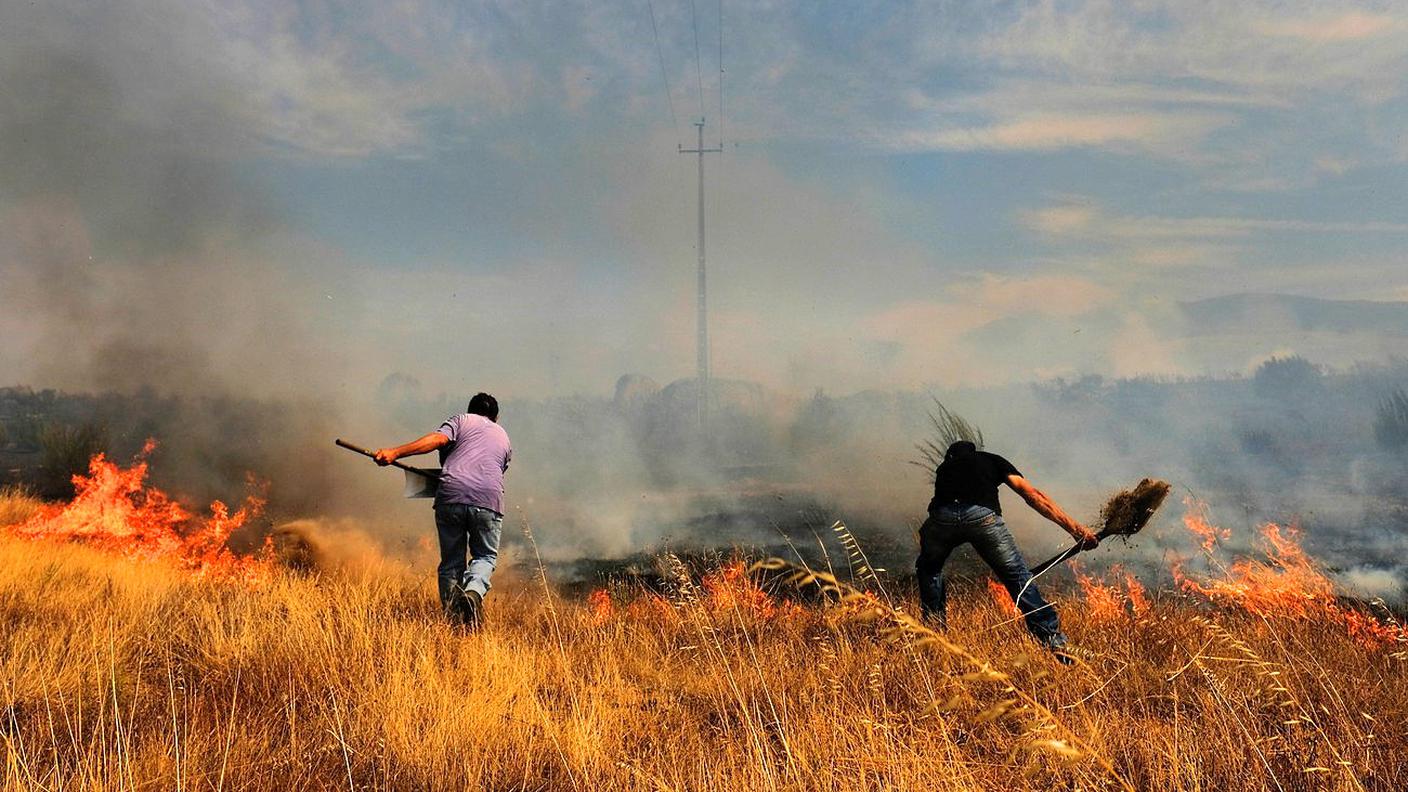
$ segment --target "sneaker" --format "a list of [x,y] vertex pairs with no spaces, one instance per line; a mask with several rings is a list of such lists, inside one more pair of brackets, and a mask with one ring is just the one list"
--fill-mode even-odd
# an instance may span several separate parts
[[1067,666],[1075,665],[1079,653],[1072,650],[1065,635],[1058,633],[1042,641],[1043,645],[1050,651],[1058,663]]
[[483,625],[483,603],[482,596],[477,591],[465,590],[461,599],[461,619],[463,624],[472,630],[478,630]]
[[462,624],[464,621],[464,614],[465,610],[464,605],[465,599],[460,590],[457,588],[452,591],[449,599],[443,603],[443,616],[452,624]]
[[1087,663],[1097,655],[1087,650],[1069,645],[1063,642],[1059,645],[1047,645],[1058,663],[1069,666],[1079,663],[1083,664]]

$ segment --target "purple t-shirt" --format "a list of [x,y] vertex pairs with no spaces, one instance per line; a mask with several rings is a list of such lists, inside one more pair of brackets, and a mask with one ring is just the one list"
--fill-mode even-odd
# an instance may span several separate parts
[[465,504],[490,509],[503,515],[504,474],[513,455],[507,432],[495,422],[481,415],[463,413],[447,419],[437,431],[451,441],[439,451],[442,471],[435,504]]

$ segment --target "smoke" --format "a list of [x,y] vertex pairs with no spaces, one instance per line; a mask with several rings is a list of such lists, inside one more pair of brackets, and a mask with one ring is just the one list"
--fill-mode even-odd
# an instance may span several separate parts
[[282,564],[299,571],[355,577],[387,578],[413,574],[407,559],[423,563],[434,557],[429,542],[414,542],[407,538],[389,547],[385,538],[372,534],[363,522],[347,518],[306,518],[277,524],[271,532],[276,553]]
[[309,286],[270,253],[282,232],[277,203],[235,175],[233,165],[249,147],[234,85],[190,50],[201,45],[189,28],[196,21],[177,4],[151,15],[113,3],[74,16],[45,3],[8,7],[0,66],[0,144],[7,153],[7,166],[0,175],[0,261],[6,331],[15,331],[25,343],[5,346],[5,368],[15,378],[63,387],[129,391],[146,386],[179,393],[284,391],[278,383],[316,365],[320,358],[298,320],[297,303],[308,299]]
[[[1313,386],[1258,391],[1246,376],[1264,353],[1291,347],[1334,364],[1383,356],[1408,330],[1391,306],[1343,314],[1303,302],[1176,304],[1154,289],[1139,299],[1097,267],[1039,267],[983,256],[979,274],[962,275],[923,243],[931,211],[870,193],[888,165],[830,162],[856,190],[827,190],[747,146],[720,159],[710,238],[715,270],[715,370],[722,374],[710,436],[697,436],[689,369],[693,351],[691,194],[668,134],[623,131],[626,102],[576,124],[535,124],[529,138],[476,147],[471,171],[449,176],[480,188],[418,225],[501,225],[516,234],[513,252],[470,250],[397,258],[384,250],[353,255],[314,238],[266,177],[268,161],[294,171],[312,151],[334,158],[379,152],[424,155],[406,114],[420,106],[333,45],[301,60],[284,27],[262,37],[262,16],[174,2],[97,5],[78,13],[46,3],[6,5],[0,37],[0,380],[88,393],[77,412],[109,424],[119,456],[156,435],[155,479],[197,499],[238,497],[250,472],[270,483],[271,513],[279,520],[319,515],[356,520],[365,542],[393,549],[430,530],[426,502],[398,502],[395,476],[331,446],[338,435],[375,448],[430,432],[478,389],[498,393],[518,453],[509,474],[510,530],[528,520],[549,558],[623,554],[668,542],[761,543],[805,539],[838,516],[903,558],[927,498],[927,472],[910,464],[927,429],[925,383],[1071,511],[1090,518],[1108,493],[1148,475],[1172,480],[1239,524],[1299,518],[1326,559],[1379,589],[1403,552],[1402,456],[1377,446],[1368,427],[1385,390],[1408,379],[1400,367],[1341,371]],[[544,77],[496,77],[468,56],[432,83],[466,105],[516,106]],[[1065,538],[1018,507],[1008,517],[1032,552],[1060,546]],[[431,66],[414,48],[453,48],[448,32],[426,42],[408,35],[398,54],[417,69]],[[445,160],[403,164],[432,185]],[[334,548],[347,529],[302,532]],[[609,386],[625,371],[646,374],[612,397]],[[640,77],[655,86],[656,66],[646,50]],[[309,101],[288,85],[327,87]],[[1093,370],[1130,379],[1083,378]]]
[[260,144],[250,125],[247,101],[229,70],[214,60],[208,21],[186,4],[174,3],[155,9],[108,3],[76,13],[47,4],[8,4],[0,37],[0,150],[7,152],[0,190],[0,379],[101,395],[84,401],[83,416],[44,415],[35,420],[95,420],[110,426],[117,456],[133,453],[148,435],[159,439],[155,478],[195,498],[238,498],[250,472],[270,482],[275,512],[309,510],[335,498],[359,503],[353,487],[341,488],[324,452],[346,408],[334,396],[344,363],[324,327],[313,329],[325,291],[318,287],[324,253],[286,228],[281,205],[257,183],[239,174],[238,163]]

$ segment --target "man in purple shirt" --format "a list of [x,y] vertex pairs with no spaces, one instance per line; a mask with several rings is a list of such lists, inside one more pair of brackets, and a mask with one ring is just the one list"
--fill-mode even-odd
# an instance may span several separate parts
[[504,475],[512,455],[508,434],[497,423],[499,408],[493,396],[479,392],[469,401],[467,412],[450,417],[434,432],[398,447],[380,449],[373,455],[379,465],[387,465],[399,458],[438,450],[442,469],[434,504],[441,559],[438,569],[439,599],[448,616],[474,629],[482,623],[483,599],[491,587],[490,578],[495,569],[502,526]]

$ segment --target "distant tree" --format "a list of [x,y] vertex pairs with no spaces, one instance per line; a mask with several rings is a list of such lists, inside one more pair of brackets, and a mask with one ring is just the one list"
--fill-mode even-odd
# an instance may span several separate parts
[[1253,377],[1253,390],[1257,395],[1270,398],[1300,395],[1319,391],[1323,384],[1323,374],[1320,368],[1302,356],[1297,355],[1286,357],[1272,357],[1261,364],[1256,370]]
[[790,430],[790,446],[793,453],[802,454],[821,448],[828,447],[835,444],[844,428],[841,412],[835,399],[825,394],[819,387],[805,405],[799,410]]
[[966,440],[972,442],[980,449],[984,446],[983,433],[979,427],[951,411],[936,397],[932,397],[934,407],[927,412],[931,427],[931,433],[929,438],[916,445],[921,457],[911,463],[926,468],[932,475],[944,458],[946,451],[955,441]]
[[1099,401],[1106,390],[1105,378],[1097,374],[1085,374],[1077,379],[1068,381],[1062,376],[1049,381],[1034,383],[1033,388],[1037,396],[1049,402],[1066,405]]
[[0,423],[0,449],[6,448],[8,441],[8,431],[4,423]]
[[1375,437],[1380,447],[1387,450],[1396,450],[1408,447],[1408,393],[1401,387],[1396,389],[1380,402],[1374,425]]
[[87,423],[76,426],[49,423],[40,430],[41,459],[38,484],[39,494],[47,498],[69,498],[73,496],[72,475],[86,471],[92,456],[107,449],[108,439],[106,429],[98,424]]

